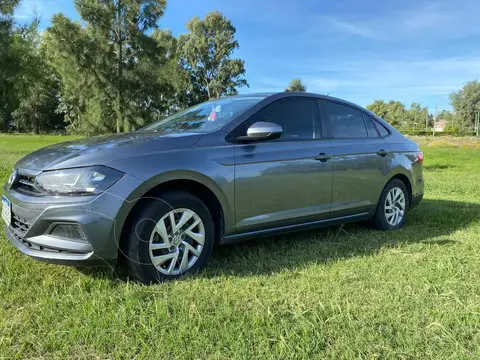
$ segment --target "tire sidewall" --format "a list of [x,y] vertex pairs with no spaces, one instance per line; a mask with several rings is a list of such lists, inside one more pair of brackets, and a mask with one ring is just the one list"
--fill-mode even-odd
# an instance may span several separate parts
[[[402,181],[397,179],[393,179],[386,185],[383,191],[377,206],[377,210],[375,218],[375,221],[380,228],[384,230],[394,230],[399,229],[403,227],[405,223],[410,203],[408,191],[405,185]],[[386,198],[389,192],[396,187],[401,189],[404,195],[405,199],[405,206],[404,215],[400,223],[394,226],[390,225],[387,220],[385,214],[385,204]]]
[[[131,224],[128,242],[129,242],[129,250],[127,260],[136,278],[145,283],[154,282],[160,282],[177,279],[188,275],[194,273],[205,266],[211,253],[215,239],[213,219],[207,207],[200,199],[193,195],[182,191],[172,191],[166,193],[160,194],[148,198],[147,203],[140,211]],[[201,253],[194,265],[183,274],[175,275],[167,275],[159,272],[151,262],[149,248],[150,237],[154,228],[159,220],[166,214],[171,211],[180,208],[186,208],[192,210],[199,216],[203,223],[205,230],[205,239],[203,248]]]

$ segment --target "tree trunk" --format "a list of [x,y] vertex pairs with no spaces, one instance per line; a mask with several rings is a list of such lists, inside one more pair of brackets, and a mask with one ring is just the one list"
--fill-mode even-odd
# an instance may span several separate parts
[[121,133],[122,132],[123,118],[123,113],[121,101],[121,91],[118,91],[117,96],[117,101],[116,108],[117,106],[116,117],[116,131],[117,133]]
[[208,100],[211,100],[211,94],[209,85],[207,82],[206,87],[208,98]]
[[8,133],[9,131],[8,127],[9,123],[9,116],[5,115],[4,120],[4,129],[5,133]]
[[117,44],[118,62],[117,97],[117,133],[120,133],[125,127],[124,110],[124,100],[123,77],[123,55],[122,22],[122,4],[120,0],[119,0],[117,4],[117,37],[118,35]]

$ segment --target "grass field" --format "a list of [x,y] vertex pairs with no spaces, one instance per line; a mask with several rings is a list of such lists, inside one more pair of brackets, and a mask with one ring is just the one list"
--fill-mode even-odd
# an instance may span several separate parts
[[[426,199],[410,214],[405,228],[395,232],[376,232],[363,225],[350,225],[216,248],[211,261],[204,272],[182,281],[146,287],[117,277],[113,270],[84,270],[41,263],[23,256],[7,242],[1,226],[0,245],[0,358],[110,359],[202,359],[255,358],[260,359],[321,358],[480,359],[480,147],[477,142],[450,143],[442,138],[443,143],[421,142],[425,155]],[[42,146],[69,139],[65,137],[0,136],[0,180],[6,180],[16,160],[26,153]]]

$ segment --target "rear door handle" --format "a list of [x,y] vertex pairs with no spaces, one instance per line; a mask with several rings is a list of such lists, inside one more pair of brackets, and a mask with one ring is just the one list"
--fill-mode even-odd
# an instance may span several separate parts
[[389,153],[383,149],[379,149],[381,150],[377,151],[377,155],[384,157]]
[[322,162],[325,162],[332,158],[332,156],[326,153],[323,152],[313,158],[316,160],[318,160]]

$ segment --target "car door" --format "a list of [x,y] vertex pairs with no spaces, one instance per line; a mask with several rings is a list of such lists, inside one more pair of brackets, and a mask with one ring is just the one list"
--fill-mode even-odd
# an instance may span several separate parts
[[282,136],[275,140],[240,143],[235,144],[235,208],[237,232],[245,232],[285,226],[329,218],[332,183],[332,163],[329,158],[330,148],[330,140],[323,137],[318,103],[316,99],[296,96],[278,100],[259,111],[243,124],[235,133],[239,136],[246,135],[246,131],[253,123],[261,121],[279,124],[283,130]]
[[333,159],[333,182],[331,212],[333,218],[368,213],[377,203],[385,182],[385,177],[388,173],[391,156],[387,151],[386,145],[369,116],[360,109],[338,102],[323,100],[324,106],[329,125]]

